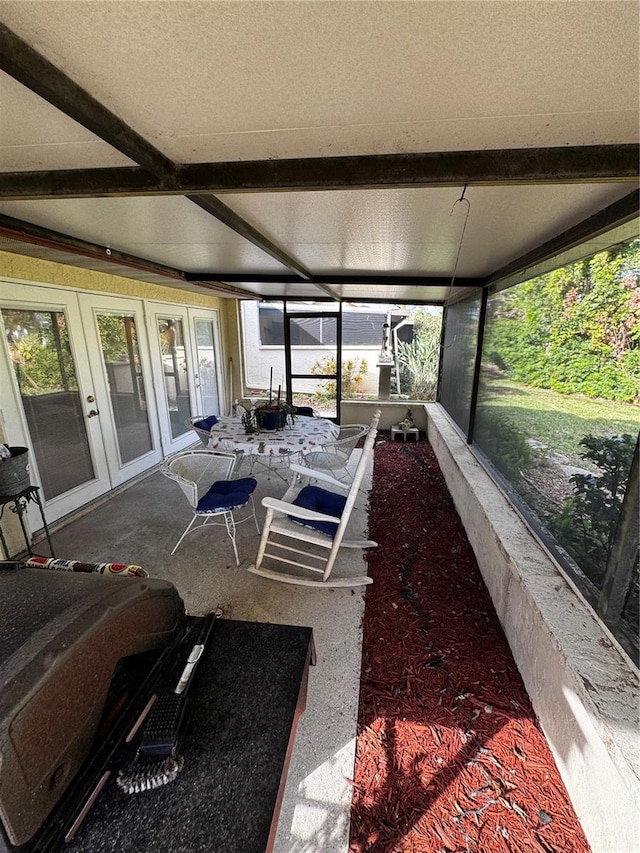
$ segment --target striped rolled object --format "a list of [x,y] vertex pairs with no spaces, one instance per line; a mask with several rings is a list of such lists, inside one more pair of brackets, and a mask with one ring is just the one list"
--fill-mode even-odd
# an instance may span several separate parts
[[27,567],[34,567],[57,571],[79,572],[86,573],[96,573],[126,577],[148,577],[148,573],[139,566],[116,563],[88,563],[75,560],[68,560],[56,558],[48,558],[36,556],[31,556],[24,562]]

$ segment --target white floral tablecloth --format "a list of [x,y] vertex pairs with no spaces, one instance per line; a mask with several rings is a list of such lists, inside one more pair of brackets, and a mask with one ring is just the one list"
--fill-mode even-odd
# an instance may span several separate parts
[[287,425],[284,429],[272,431],[265,430],[251,434],[246,434],[241,419],[235,418],[221,418],[211,429],[208,444],[209,449],[261,456],[287,456],[294,453],[303,453],[318,449],[323,445],[338,438],[339,427],[331,421],[321,418],[297,416],[293,425]]

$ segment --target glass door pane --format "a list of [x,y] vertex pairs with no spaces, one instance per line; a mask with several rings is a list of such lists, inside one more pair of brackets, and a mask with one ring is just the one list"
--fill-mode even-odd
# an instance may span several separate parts
[[181,317],[157,316],[157,326],[161,345],[163,372],[163,387],[166,406],[169,414],[169,422],[172,440],[189,432],[189,428],[185,425],[185,420],[190,417],[190,401],[189,378],[186,358],[184,325]]
[[154,302],[147,305],[146,317],[153,377],[153,392],[158,415],[162,452],[165,457],[184,449],[198,440],[190,426],[184,423],[197,412],[193,358],[191,348],[191,330],[187,308],[169,303],[163,304]]
[[90,450],[83,404],[70,345],[67,318],[64,311],[2,309],[2,313],[10,356],[30,437],[45,500],[50,500],[96,477]]
[[219,415],[224,414],[221,408],[219,399],[216,351],[216,337],[213,319],[194,318],[197,373],[196,374],[196,389],[198,397],[198,412],[193,413],[207,415],[212,414]]
[[198,371],[194,367],[195,350],[193,327],[186,307],[163,303],[151,303],[148,308],[146,319],[151,351],[155,393],[154,399],[158,412],[162,452],[165,456],[184,449],[198,440],[192,429],[184,423],[193,415],[200,414],[198,402],[195,395],[195,376]]
[[141,363],[135,316],[100,312],[96,316],[101,347],[102,361],[106,377],[121,466],[150,452],[153,447]]

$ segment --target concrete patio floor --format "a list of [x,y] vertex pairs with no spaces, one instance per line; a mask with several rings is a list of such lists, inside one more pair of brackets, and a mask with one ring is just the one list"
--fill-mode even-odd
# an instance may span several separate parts
[[[315,589],[274,582],[252,575],[246,569],[254,561],[259,537],[251,520],[238,526],[237,542],[241,564],[237,568],[225,529],[216,527],[188,535],[174,556],[169,554],[191,517],[190,507],[178,486],[156,471],[100,501],[63,525],[54,526],[52,538],[57,557],[92,562],[122,562],[141,565],[151,577],[169,580],[176,585],[189,613],[195,615],[217,610],[225,617],[240,620],[308,626],[313,629],[318,664],[310,670],[307,707],[299,722],[281,810],[275,849],[277,853],[345,853],[348,849],[351,791],[348,781],[353,775],[360,675],[364,598],[362,589]],[[260,528],[265,515],[260,499],[266,495],[282,497],[287,485],[273,472],[269,480],[261,468],[254,473],[259,484],[254,495]],[[353,535],[364,535],[367,525],[367,494],[371,480],[372,462],[349,527]],[[348,550],[338,559],[350,562],[349,574],[367,573],[362,553]],[[40,541],[34,550],[46,554],[46,543]]]

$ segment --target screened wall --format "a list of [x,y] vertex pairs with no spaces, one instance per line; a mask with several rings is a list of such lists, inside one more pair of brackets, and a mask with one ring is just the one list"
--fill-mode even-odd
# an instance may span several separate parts
[[466,436],[469,430],[481,306],[481,295],[479,291],[477,295],[449,306],[445,311],[440,372],[439,401]]
[[387,346],[391,363],[390,398],[400,401],[433,401],[436,394],[443,308],[432,306],[344,303],[340,307],[340,353],[337,359],[338,329],[334,321],[320,312],[336,311],[336,302],[286,302],[262,303],[244,301],[241,309],[245,397],[261,396],[268,387],[269,376],[277,377],[277,383],[286,388],[285,330],[287,319],[297,313],[319,312],[318,316],[303,316],[289,324],[289,341],[292,362],[298,368],[292,372],[306,375],[291,386],[292,395],[301,397],[294,404],[309,405],[324,412],[323,392],[334,391],[335,381],[329,386],[312,381],[312,377],[337,370],[340,361],[340,399],[377,400],[380,392],[380,359],[383,346]]
[[[636,662],[638,658],[638,437],[640,429],[640,242],[636,239],[504,290],[489,291],[484,313],[479,297],[455,303],[445,310],[439,393],[439,401],[533,529]],[[476,368],[477,340],[481,340],[480,359]]]

